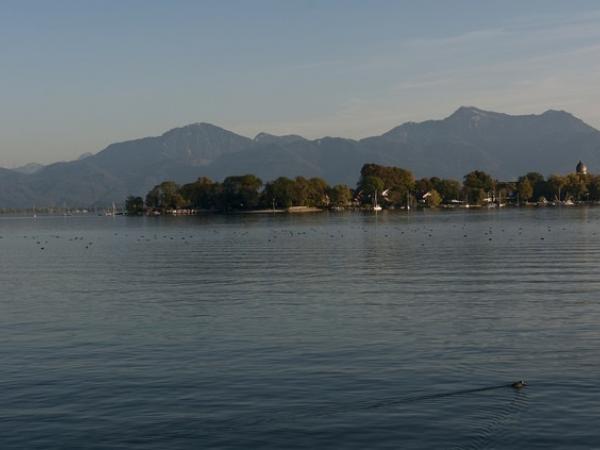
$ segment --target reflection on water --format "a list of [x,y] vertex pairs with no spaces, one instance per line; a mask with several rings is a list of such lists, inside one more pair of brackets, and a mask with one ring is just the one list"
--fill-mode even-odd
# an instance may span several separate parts
[[[482,449],[591,448],[600,442],[595,420],[600,412],[600,332],[600,276],[600,209],[577,208],[468,212],[353,214],[163,218],[0,218],[0,312],[2,369],[0,415],[1,448],[286,448],[433,448]],[[528,379],[530,386],[520,391],[507,386],[516,379]]]

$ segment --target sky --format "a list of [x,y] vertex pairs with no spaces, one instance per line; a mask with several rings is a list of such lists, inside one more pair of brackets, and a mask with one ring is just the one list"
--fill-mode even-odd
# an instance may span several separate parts
[[171,128],[197,122],[208,122],[250,137],[263,131],[275,134],[297,133],[312,138],[326,136],[363,137],[380,134],[404,122],[444,118],[463,105],[513,114],[540,113],[548,109],[566,110],[600,129],[600,7],[599,1],[509,0],[398,1],[378,0],[163,0],[55,0],[51,1],[1,0],[0,5],[0,167],[14,167],[31,162],[45,163],[74,159],[83,153],[100,151],[110,143],[160,134]]

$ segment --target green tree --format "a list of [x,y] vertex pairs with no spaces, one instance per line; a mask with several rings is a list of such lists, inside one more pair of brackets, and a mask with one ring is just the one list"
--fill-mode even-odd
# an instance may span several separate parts
[[565,191],[576,201],[584,199],[584,198],[588,191],[587,189],[586,176],[581,174],[571,173],[566,176]]
[[222,198],[222,208],[227,211],[236,210],[250,210],[256,208],[259,204],[260,196],[259,191],[262,186],[262,181],[254,175],[249,174],[241,176],[232,176],[225,178],[223,183]]
[[556,175],[551,175],[548,179],[548,184],[549,188],[553,195],[558,201],[562,201],[565,185],[566,187],[566,177],[560,175],[554,174]]
[[332,187],[328,190],[328,194],[331,204],[335,206],[347,206],[352,200],[352,192],[350,188],[346,185],[339,184]]
[[596,201],[600,201],[600,176],[596,175],[593,175],[589,177],[588,184],[588,190],[590,194],[590,200]]
[[427,207],[432,208],[438,207],[441,203],[442,202],[442,198],[439,193],[435,189],[431,189],[428,193],[426,198],[425,199],[425,203]]
[[200,177],[194,182],[182,186],[180,190],[181,194],[191,207],[199,209],[217,209],[219,205],[219,197],[221,193],[221,185],[206,177]]
[[415,182],[415,191],[419,198],[421,198],[426,194],[432,190],[435,189],[432,179],[425,178],[421,178]]
[[517,189],[515,182],[496,182],[496,194],[500,202],[506,201],[508,199],[513,196]]
[[543,196],[547,196],[549,193],[548,184],[542,174],[535,172],[529,172],[523,177],[519,179],[526,178],[529,182],[532,188],[532,193],[530,197],[531,198],[537,199]]
[[384,183],[382,179],[376,176],[367,176],[362,178],[359,186],[359,190],[361,193],[362,203],[369,203],[373,202],[374,196],[377,191],[380,196],[384,189]]
[[434,189],[439,193],[442,198],[443,202],[449,203],[453,200],[458,200],[460,196],[461,185],[457,180],[447,179],[440,179],[435,177],[430,179]]
[[533,195],[534,191],[530,181],[527,177],[521,177],[517,184],[517,189],[519,196],[521,202],[528,202]]
[[395,205],[405,205],[408,194],[415,189],[415,180],[413,175],[410,171],[397,167],[388,167],[375,164],[364,164],[361,170],[361,177],[358,184],[358,190],[369,193],[368,188],[369,180],[373,177],[380,179],[383,184],[377,192],[384,190],[388,192],[386,199],[391,203]]
[[329,187],[326,181],[321,178],[314,177],[309,180],[309,184],[308,199],[307,206],[311,206],[322,207],[327,206],[329,200],[327,194]]
[[142,197],[136,196],[128,196],[125,203],[125,207],[127,215],[142,215],[144,212],[144,201]]
[[415,187],[414,189],[418,198],[422,198],[431,191],[435,190],[441,199],[441,202],[450,202],[453,200],[458,200],[460,196],[461,185],[458,181],[450,179],[441,179],[437,177],[430,178],[423,178],[415,182]]
[[179,187],[174,181],[165,181],[154,187],[146,196],[146,205],[150,208],[165,210],[168,209],[177,209],[183,207],[185,204],[185,200],[179,191]]
[[473,188],[482,189],[485,191],[491,191],[494,186],[494,181],[490,175],[482,171],[476,170],[471,172],[470,172],[464,176],[464,185],[468,188]]
[[475,170],[464,176],[463,188],[468,201],[475,204],[481,204],[484,198],[488,197],[490,192],[494,189],[495,183],[491,176],[482,171]]
[[310,195],[311,188],[309,180],[301,176],[297,176],[294,180],[294,204],[300,206],[304,206],[308,204]]
[[262,195],[263,199],[262,203],[264,206],[269,208],[273,206],[280,208],[286,208],[294,206],[295,194],[295,181],[285,177],[280,177],[275,180],[266,184],[265,188]]
[[149,208],[158,209],[160,206],[160,190],[158,186],[158,185],[152,189],[148,192],[145,198],[145,205]]

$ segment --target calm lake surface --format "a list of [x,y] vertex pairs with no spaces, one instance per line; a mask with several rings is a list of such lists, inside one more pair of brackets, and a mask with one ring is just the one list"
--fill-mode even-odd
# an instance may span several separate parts
[[[0,217],[0,449],[246,449],[250,448],[437,449],[600,449],[600,208],[547,209],[443,212],[282,216],[228,216],[165,218],[58,217],[20,218]],[[526,378],[531,385],[520,391],[507,387],[508,382]]]

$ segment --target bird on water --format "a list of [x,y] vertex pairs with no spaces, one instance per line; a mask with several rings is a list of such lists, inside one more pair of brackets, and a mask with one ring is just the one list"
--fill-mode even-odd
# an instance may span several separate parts
[[528,385],[527,384],[524,380],[520,380],[512,383],[511,386],[512,387],[516,389],[521,389]]

